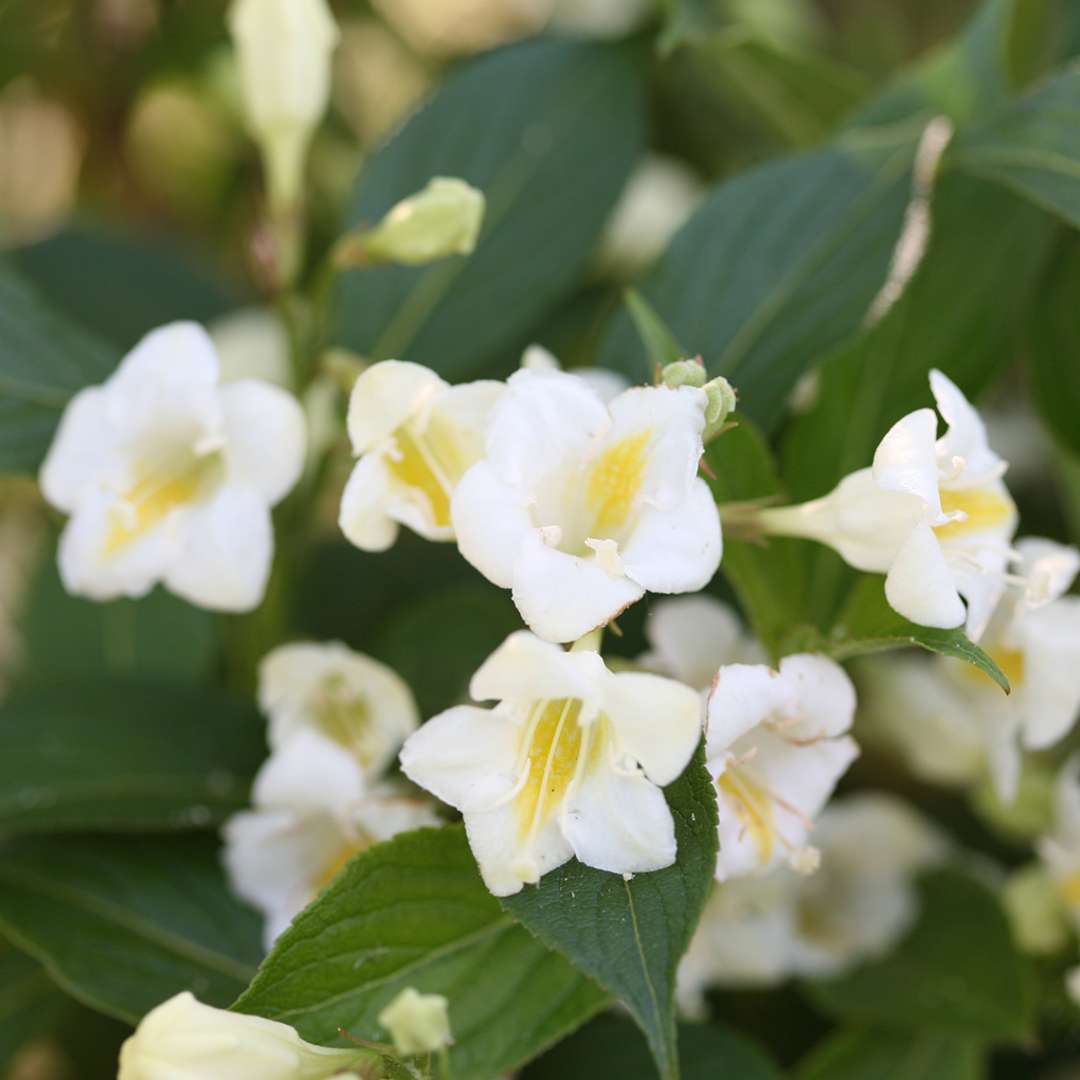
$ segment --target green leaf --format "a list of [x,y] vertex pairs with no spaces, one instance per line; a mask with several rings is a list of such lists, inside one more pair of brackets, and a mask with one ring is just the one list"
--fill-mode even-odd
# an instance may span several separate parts
[[43,291],[51,303],[79,324],[126,352],[145,334],[163,324],[183,318],[205,323],[241,305],[248,299],[242,291],[221,278],[173,240],[161,235],[148,235],[82,224],[71,226],[45,240],[16,252],[15,261],[21,273]]
[[[800,604],[807,588],[799,541],[774,537],[765,542],[754,539],[742,539],[729,527],[725,536],[721,571],[734,587],[742,608],[756,635],[776,659],[782,639],[799,620]],[[706,478],[723,514],[723,504],[780,497],[782,490],[768,446],[753,426],[743,418],[736,416],[737,425],[709,444],[705,456]]]
[[1034,1016],[1030,974],[1026,960],[1015,950],[1006,916],[995,894],[986,885],[958,871],[939,871],[925,877],[920,884],[921,913],[915,926],[889,956],[868,963],[839,978],[807,984],[806,989],[816,1004],[827,1012],[847,1020],[954,1033],[996,1043],[1020,1040],[1030,1035]]
[[371,646],[372,653],[395,669],[413,689],[422,715],[428,717],[466,699],[469,679],[482,662],[514,631],[520,628],[520,619],[507,592],[488,586],[457,585],[402,603],[386,616]]
[[689,943],[712,885],[717,849],[717,812],[714,790],[700,749],[680,778],[664,790],[674,818],[678,853],[676,864],[664,870],[636,875],[630,880],[572,861],[543,877],[539,884],[503,900],[503,905],[539,939],[568,957],[573,964],[623,1001],[646,1036],[660,1073],[665,1080],[679,1076],[673,996],[677,964]]
[[916,1032],[879,1027],[843,1029],[816,1048],[794,1073],[794,1080],[946,1080],[980,1080],[984,1076],[985,1054],[978,1040],[945,1032]]
[[[608,1012],[594,1020],[524,1069],[520,1080],[594,1080],[598,1077],[617,1077],[621,1080],[655,1080],[656,1069],[641,1034],[629,1020]],[[735,1080],[778,1080],[780,1074],[761,1051],[733,1030],[716,1025],[680,1024],[678,1030],[682,1080],[714,1080],[725,1077]]]
[[[820,367],[815,404],[791,423],[783,445],[782,474],[794,502],[824,496],[844,476],[871,463],[875,447],[893,423],[912,410],[933,404],[928,378],[931,368],[940,368],[972,397],[984,389],[1014,354],[1017,330],[1024,319],[1050,239],[1049,220],[1022,200],[983,181],[947,174],[939,183],[931,205],[931,233],[927,252],[902,296],[879,323]],[[807,588],[802,594],[802,617],[822,627],[829,624],[856,578],[835,553],[821,545],[804,546]]]
[[648,362],[655,369],[688,357],[688,353],[678,342],[666,324],[647,301],[635,289],[626,289],[625,302],[645,350]]
[[69,595],[60,581],[54,548],[38,569],[20,625],[24,648],[19,674],[22,683],[137,675],[195,683],[210,674],[218,649],[217,621],[212,613],[191,605],[160,588],[141,599],[97,602]]
[[1029,346],[1027,350],[1028,368],[1034,399],[1043,417],[1056,439],[1072,454],[1080,454],[1080,365],[1074,361],[1080,354],[1080,326],[1076,317],[1076,301],[1080,293],[1080,242],[1071,236],[1063,239],[1049,273],[1036,294],[1030,316]]
[[605,1003],[606,995],[507,916],[483,886],[460,825],[405,833],[354,858],[329,888],[284,933],[235,1009],[291,1023],[305,1039],[318,1043],[342,1042],[339,1028],[358,1038],[385,1040],[376,1015],[406,986],[447,996],[454,1043],[449,1055],[454,1080],[490,1080],[510,1071],[574,1029]]
[[120,352],[73,324],[50,307],[36,290],[4,263],[0,261],[0,339],[4,344],[0,357],[0,471],[32,472],[39,466],[52,439],[62,411],[71,396],[87,384],[99,382],[107,376],[120,360]]
[[861,578],[828,638],[827,649],[835,658],[844,659],[872,652],[912,645],[943,655],[959,659],[978,667],[1007,693],[1011,692],[1008,679],[989,655],[968,639],[962,629],[947,630],[920,626],[910,622],[891,609],[885,597],[882,576],[866,575]]
[[[836,147],[791,157],[751,170],[719,186],[677,234],[664,257],[643,284],[642,294],[689,352],[702,355],[711,374],[724,374],[734,385],[748,415],[768,432],[782,420],[789,394],[804,369],[854,334],[884,281],[907,201],[911,145],[906,143],[885,154]],[[642,381],[650,376],[645,355],[628,314],[622,312],[615,320],[600,352],[600,362]]]
[[133,1023],[155,1005],[186,988],[208,1004],[226,1005],[253,976],[260,953],[260,920],[233,898],[226,887],[214,842],[206,836],[38,838],[9,841],[0,852],[0,933],[38,959],[58,984],[88,1006]]
[[491,52],[462,66],[442,84],[437,95],[366,165],[347,218],[350,229],[379,220],[398,201],[439,175],[460,177],[486,193],[487,213],[478,246],[468,258],[452,258],[426,268],[383,267],[346,274],[340,290],[340,339],[347,347],[375,360],[393,357],[424,363],[454,381],[489,371],[502,350],[517,346],[539,318],[574,286],[644,142],[642,50],[632,44],[601,44],[561,39],[539,39]]
[[168,683],[114,682],[63,683],[23,689],[0,706],[0,827],[4,832],[111,830],[171,830],[210,826],[246,804],[250,780],[265,755],[263,724],[251,706],[209,688],[194,689]]
[[19,1049],[50,1028],[68,1009],[69,1001],[56,987],[44,969],[31,957],[0,940],[0,1074],[7,1076],[7,1069]]
[[947,162],[954,168],[995,181],[1059,216],[1075,227],[1080,227],[1080,68],[1063,73],[976,128],[958,134],[948,153]]

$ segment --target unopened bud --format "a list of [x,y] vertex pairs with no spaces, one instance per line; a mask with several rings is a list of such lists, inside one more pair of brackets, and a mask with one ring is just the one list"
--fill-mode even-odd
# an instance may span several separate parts
[[373,230],[357,238],[367,261],[420,265],[455,254],[470,254],[474,249],[484,216],[485,202],[484,194],[460,179],[438,177],[431,180],[423,190],[398,203]]
[[701,388],[705,386],[707,375],[702,361],[700,357],[693,359],[683,359],[665,365],[661,372],[661,384],[670,388],[677,388],[685,386],[696,388]]
[[263,156],[271,204],[278,212],[293,208],[300,201],[306,152],[314,131],[326,109],[330,94],[331,56],[340,34],[325,0],[234,0],[227,19],[239,60],[248,129],[259,144]]
[[706,424],[702,439],[706,441],[720,433],[729,415],[736,409],[736,392],[724,377],[718,376],[705,384],[703,388],[707,396],[705,415]]
[[399,1053],[406,1056],[437,1051],[451,1044],[452,1040],[449,1023],[447,998],[436,994],[422,994],[410,986],[396,996],[393,1001],[378,1014],[378,1022],[390,1033],[394,1046]]

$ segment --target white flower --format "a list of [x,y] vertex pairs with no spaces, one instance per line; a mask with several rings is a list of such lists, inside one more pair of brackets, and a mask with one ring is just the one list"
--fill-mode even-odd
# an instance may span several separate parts
[[148,1013],[121,1047],[118,1080],[324,1080],[370,1055],[360,1048],[335,1049],[318,1046],[303,1041],[292,1027],[272,1020],[216,1008],[198,1002],[189,991],[174,996]]
[[734,664],[721,668],[709,699],[706,738],[707,767],[718,788],[720,845],[716,875],[719,880],[769,868],[785,855],[798,870],[813,870],[817,853],[806,845],[816,815],[820,812],[838,780],[858,754],[856,743],[845,734],[851,726],[856,702],[854,688],[841,667],[825,657],[805,654],[784,657],[777,672],[764,665]]
[[1000,800],[1007,803],[1015,799],[1021,767],[1020,747],[1036,751],[1055,744],[1071,730],[1080,712],[1080,598],[1063,596],[1080,567],[1080,554],[1075,549],[1037,538],[1026,538],[1015,545],[1020,575],[1002,592],[980,642],[1009,680],[1013,691],[1007,696],[983,672],[964,661],[939,656],[926,663],[912,658],[894,658],[866,668],[871,674],[870,714],[905,752],[921,776],[945,782],[967,782],[987,767]]
[[338,642],[322,643],[303,642],[281,646],[269,652],[260,665],[258,693],[260,707],[270,717],[269,738],[271,747],[277,749],[299,731],[312,728],[350,751],[366,775],[373,776],[382,772],[395,756],[401,744],[417,726],[420,718],[409,686],[389,667]]
[[194,604],[220,610],[245,611],[261,601],[272,560],[273,536],[270,508],[283,498],[299,478],[304,455],[304,419],[297,401],[281,389],[250,379],[219,386],[217,357],[207,334],[194,323],[174,323],[148,334],[102,385],[81,390],[68,405],[39,477],[45,499],[71,516],[61,540],[59,560],[62,579],[68,591],[96,599],[145,595],[158,581]]
[[421,994],[411,986],[402,991],[378,1015],[378,1021],[390,1034],[396,1050],[406,1056],[437,1051],[452,1043],[448,1012],[448,1001],[444,996],[436,994]]
[[353,449],[359,458],[343,493],[339,522],[346,537],[359,548],[370,551],[384,551],[395,542],[400,522],[429,540],[452,540],[451,498],[464,472],[481,456],[488,414],[503,388],[499,382],[483,381],[451,387],[431,370],[409,362],[385,361],[368,368],[355,382],[349,405],[348,428]]
[[705,594],[660,600],[651,605],[644,632],[651,649],[636,660],[643,668],[675,679],[698,690],[710,689],[719,667],[733,663],[757,663],[765,659],[760,646],[746,635],[735,613],[728,605]]
[[643,387],[626,390],[608,405],[576,376],[553,371],[525,370],[516,372],[493,410],[487,432],[485,457],[466,472],[452,499],[452,517],[461,553],[492,582],[510,590],[522,618],[537,635],[552,641],[572,641],[603,625],[648,591],[668,593],[695,592],[710,580],[720,563],[721,541],[719,515],[706,483],[697,476],[706,397],[702,389]]
[[630,177],[601,240],[600,259],[629,275],[641,271],[663,253],[672,237],[696,209],[704,194],[704,186],[694,172],[677,159],[654,155],[646,159]]
[[235,892],[265,914],[264,938],[268,948],[298,913],[328,885],[353,855],[402,831],[440,823],[427,804],[401,795],[388,786],[367,788],[361,767],[348,751],[311,729],[298,731],[273,752],[259,772],[252,792],[253,810],[237,813],[223,825],[224,848],[223,859]]
[[[577,367],[569,370],[568,374],[583,380],[600,398],[607,405],[630,386],[629,382],[622,374],[611,369],[596,367]],[[519,364],[522,369],[542,371],[564,371],[558,359],[548,350],[539,344],[532,344],[524,350]]]
[[700,699],[691,689],[647,673],[612,674],[595,651],[565,651],[523,631],[511,635],[474,675],[469,691],[474,699],[499,701],[492,710],[466,705],[443,711],[408,739],[399,757],[405,775],[463,813],[469,842],[487,886],[494,895],[510,895],[576,856],[584,865],[625,874],[661,869],[675,862],[676,848],[673,821],[661,788],[680,776],[700,737]]
[[331,56],[340,36],[326,0],[234,0],[228,14],[229,28],[237,49],[249,129],[260,145],[266,168],[271,201],[276,207],[292,207],[298,202],[303,186],[304,162],[310,140],[326,109],[330,95]]
[[928,407],[906,415],[891,428],[875,451],[873,466],[848,475],[828,496],[801,505],[764,511],[760,518],[767,531],[777,534],[808,537],[832,546],[849,564],[860,570],[886,574],[885,595],[895,611],[919,625],[953,629],[965,623],[969,637],[978,640],[1004,585],[1004,572],[1011,555],[1009,544],[1018,522],[1015,506],[1001,479],[1007,464],[989,449],[983,422],[959,390],[942,372],[932,371],[929,379],[938,408],[949,426],[945,436],[936,440],[937,417]]
[[703,990],[710,985],[772,985],[794,975],[814,977],[837,973],[865,959],[885,953],[913,922],[918,907],[912,880],[917,872],[941,860],[945,843],[913,810],[890,796],[867,793],[846,798],[824,809],[815,834],[821,850],[821,868],[808,877],[783,866],[769,875],[740,878],[716,885],[689,950],[679,966],[677,990],[681,1010],[695,1016],[703,1013]]

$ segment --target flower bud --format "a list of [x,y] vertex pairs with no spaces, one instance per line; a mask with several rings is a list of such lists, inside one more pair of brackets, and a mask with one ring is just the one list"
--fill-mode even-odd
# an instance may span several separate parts
[[1037,955],[1051,954],[1063,948],[1069,940],[1069,923],[1068,910],[1058,893],[1056,884],[1044,868],[1036,864],[1016,870],[1005,883],[1002,898],[1017,943],[1023,951]]
[[663,385],[672,388],[678,388],[684,386],[700,388],[706,384],[706,372],[702,361],[699,357],[694,359],[683,359],[665,365],[661,373],[661,381]]
[[436,177],[422,190],[398,203],[373,230],[361,238],[363,256],[370,262],[389,262],[420,265],[454,254],[470,254],[474,249],[484,216],[485,204],[484,194],[460,179]]
[[305,155],[311,138],[327,106],[330,91],[331,55],[338,40],[338,30],[325,0],[234,0],[229,13],[229,27],[238,53],[249,131],[260,145],[266,170],[271,205],[279,210],[295,207],[301,196]]
[[702,439],[706,442],[720,433],[729,415],[736,408],[736,394],[734,389],[723,376],[719,376],[706,383],[703,388],[708,398],[705,413],[706,424]]
[[394,1045],[399,1053],[406,1056],[437,1051],[449,1045],[452,1041],[449,1023],[447,998],[436,994],[422,994],[410,986],[396,996],[392,1002],[379,1013],[378,1022],[389,1031]]
[[180,993],[149,1012],[121,1047],[118,1080],[323,1080],[371,1056],[369,1052],[358,1048],[332,1049],[305,1043],[291,1026],[264,1018],[216,1008],[198,1002],[190,992]]

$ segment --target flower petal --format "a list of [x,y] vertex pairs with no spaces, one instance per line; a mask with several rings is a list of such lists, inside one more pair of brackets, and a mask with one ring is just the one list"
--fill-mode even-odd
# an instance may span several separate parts
[[387,360],[372,365],[359,376],[351,391],[347,419],[347,427],[354,454],[363,454],[390,436],[401,424],[430,405],[448,386],[434,371],[415,363],[393,360]]
[[716,573],[722,556],[722,540],[719,514],[709,489],[703,480],[694,479],[685,501],[669,510],[645,509],[629,540],[620,552],[626,576],[649,591],[660,593],[693,592],[704,588]]
[[285,808],[310,813],[334,814],[345,811],[349,803],[361,797],[365,788],[362,770],[351,754],[334,741],[311,729],[304,729],[293,734],[268,758],[258,773],[252,792],[253,805],[262,808]]
[[1042,749],[1052,745],[1070,731],[1080,713],[1080,597],[1067,596],[1028,614],[1022,620],[1024,676],[1020,687],[1015,688],[1023,715],[1023,742],[1027,749]]
[[520,891],[524,884],[537,882],[544,874],[568,861],[574,853],[560,829],[556,815],[552,815],[525,847],[520,836],[517,809],[513,801],[490,811],[466,813],[464,819],[468,840],[486,886],[494,896],[512,895]]
[[511,718],[501,711],[462,705],[447,710],[428,721],[407,739],[399,755],[402,769],[406,776],[444,802],[465,813],[487,811],[498,805],[512,794],[518,782],[517,756],[520,731]]
[[252,610],[261,603],[271,568],[274,540],[270,513],[263,497],[252,489],[224,485],[206,502],[192,509],[185,518],[182,548],[166,570],[164,581],[168,588],[190,602],[212,610],[241,612]]
[[873,479],[882,490],[907,493],[919,497],[932,513],[935,519],[941,514],[938,461],[936,443],[937,418],[932,409],[920,409],[905,416],[895,423],[876,449],[873,462]]
[[365,454],[356,463],[343,492],[338,521],[339,526],[347,539],[363,551],[380,552],[389,549],[396,540],[399,530],[398,522],[387,512],[390,499],[389,477],[380,454]]
[[509,636],[484,662],[473,676],[470,685],[470,695],[476,700],[506,700],[527,702],[563,698],[594,699],[607,676],[602,662],[596,653],[571,653],[526,631],[517,631]]
[[947,431],[938,442],[937,451],[947,464],[957,457],[963,460],[963,480],[966,485],[975,484],[988,477],[999,475],[1003,470],[1003,460],[989,448],[985,426],[979,415],[956,385],[940,371],[930,371],[930,386],[940,413],[948,425]]
[[222,387],[220,392],[223,406],[226,441],[225,453],[230,481],[258,490],[272,507],[294,487],[302,472],[305,454],[305,417],[299,402],[287,391],[258,380],[240,380]]
[[964,625],[966,613],[938,540],[929,525],[921,524],[916,526],[901,547],[886,577],[885,592],[890,606],[901,615],[919,625],[950,629]]
[[798,723],[783,727],[784,734],[796,739],[811,739],[836,736],[848,732],[853,721],[856,704],[855,689],[850,679],[840,665],[826,657],[812,654],[798,654],[784,657],[779,668],[781,677],[789,683],[799,719]]
[[512,596],[520,614],[531,630],[548,641],[570,642],[605,624],[644,594],[643,587],[623,577],[612,576],[593,561],[566,554],[548,546],[534,533],[529,533],[522,544],[514,572]]
[[733,611],[725,604],[708,595],[699,594],[658,601],[651,605],[644,632],[652,649],[639,662],[661,674],[669,675],[696,689],[708,688],[720,665],[746,659],[740,655],[743,643],[740,624]]
[[587,866],[615,873],[631,873],[655,871],[673,864],[677,855],[673,820],[662,791],[641,773],[620,774],[603,763],[589,773],[567,799],[563,811],[562,829],[578,859]]
[[730,664],[720,668],[707,702],[706,755],[710,762],[726,753],[738,739],[789,704],[789,687],[776,671],[765,665]]
[[691,688],[668,679],[645,673],[627,672],[614,675],[608,683],[605,711],[616,733],[618,748],[634,759],[653,783],[663,786],[673,781],[682,773],[696,749],[702,733],[702,703],[700,694]]
[[112,464],[117,441],[108,421],[105,393],[98,387],[90,387],[75,394],[66,407],[39,474],[40,487],[44,496],[54,507],[71,513],[88,487],[100,481]]
[[512,587],[514,566],[526,538],[534,529],[519,494],[500,479],[490,464],[482,460],[467,471],[455,489],[451,505],[452,522],[461,554],[490,581],[503,588]]

